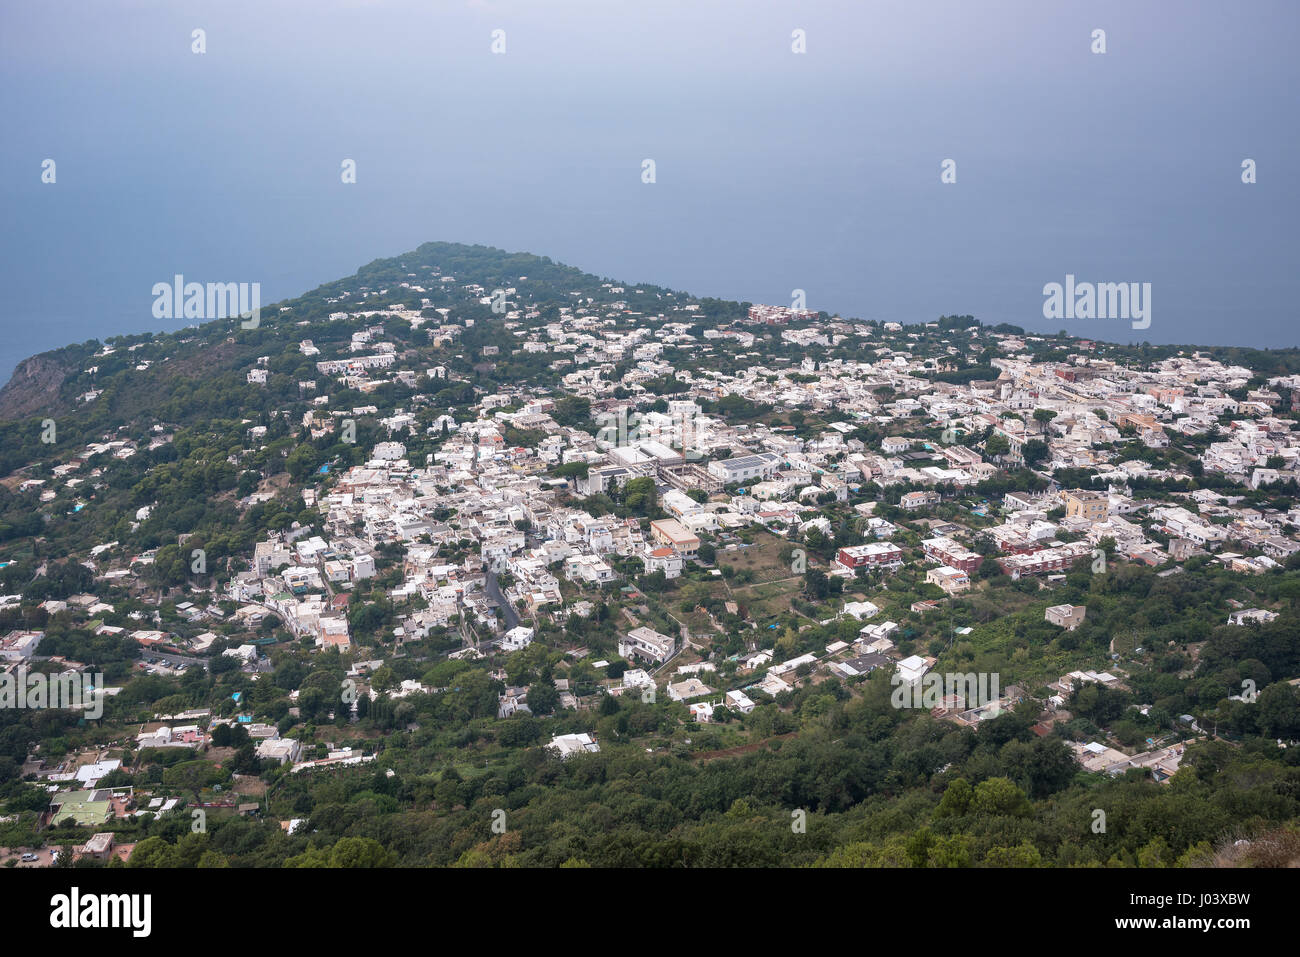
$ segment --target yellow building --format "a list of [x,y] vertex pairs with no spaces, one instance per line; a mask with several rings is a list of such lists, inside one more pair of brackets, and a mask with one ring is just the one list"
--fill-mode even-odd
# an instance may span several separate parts
[[1093,523],[1106,521],[1108,514],[1108,498],[1106,494],[1097,492],[1080,490],[1070,490],[1063,493],[1067,517],[1074,518],[1081,518]]

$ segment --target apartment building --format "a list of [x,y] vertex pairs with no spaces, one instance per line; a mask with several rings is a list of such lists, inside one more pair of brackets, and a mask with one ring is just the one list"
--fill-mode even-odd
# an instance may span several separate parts
[[923,551],[927,557],[951,568],[958,569],[969,575],[976,572],[983,557],[948,538],[934,538],[923,541]]
[[837,564],[851,571],[865,567],[882,567],[895,568],[901,566],[903,557],[902,551],[899,547],[888,542],[874,542],[861,545],[844,547],[839,550],[836,560]]
[[1000,566],[1014,580],[1025,576],[1046,574],[1068,570],[1078,560],[1091,554],[1093,546],[1088,541],[1070,543],[1046,548],[1029,554],[1008,555],[998,560]]

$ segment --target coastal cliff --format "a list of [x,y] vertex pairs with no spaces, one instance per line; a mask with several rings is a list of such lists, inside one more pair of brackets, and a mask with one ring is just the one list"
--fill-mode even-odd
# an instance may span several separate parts
[[12,420],[29,416],[53,407],[58,402],[60,389],[68,374],[68,366],[47,354],[41,354],[21,360],[9,381],[0,391],[0,420]]

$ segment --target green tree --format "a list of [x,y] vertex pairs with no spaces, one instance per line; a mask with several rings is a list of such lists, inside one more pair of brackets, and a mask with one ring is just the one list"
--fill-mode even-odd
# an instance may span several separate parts
[[538,715],[546,715],[551,714],[559,707],[559,693],[553,684],[538,681],[530,685],[528,690],[527,701],[530,711]]
[[286,459],[285,466],[292,479],[297,482],[301,482],[315,472],[320,464],[319,455],[315,448],[308,444],[301,444]]
[[1027,817],[1032,813],[1032,807],[1026,796],[1010,779],[1003,777],[993,777],[981,782],[975,787],[970,806],[971,813],[993,816]]
[[963,778],[956,778],[948,785],[935,812],[935,818],[958,817],[965,815],[970,807],[974,791],[970,784]]
[[1031,439],[1022,446],[1022,457],[1026,465],[1031,467],[1046,460],[1050,452],[1046,443],[1038,439]]

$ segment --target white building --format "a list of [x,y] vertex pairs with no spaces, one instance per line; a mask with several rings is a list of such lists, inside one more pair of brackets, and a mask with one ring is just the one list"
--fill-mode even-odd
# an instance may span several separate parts
[[711,462],[706,470],[725,484],[747,482],[754,479],[763,480],[770,479],[780,465],[781,457],[774,452],[737,456],[726,460]]
[[534,637],[534,630],[525,626],[519,626],[506,632],[501,641],[501,650],[508,652],[522,650],[530,645]]
[[600,749],[598,744],[588,733],[574,733],[555,736],[547,747],[559,753],[562,758],[568,758],[574,754],[585,753],[597,753]]
[[675,650],[675,639],[657,632],[647,627],[642,626],[635,629],[620,639],[617,650],[619,655],[626,658],[640,658],[652,661],[663,661],[671,657]]
[[373,460],[388,461],[396,461],[404,458],[406,454],[406,448],[401,442],[380,442],[375,445],[372,455]]
[[917,655],[913,655],[898,662],[897,667],[897,673],[904,684],[913,685],[920,681],[929,668],[928,664],[925,659]]
[[657,571],[663,571],[666,577],[670,579],[678,577],[684,572],[684,559],[673,548],[666,546],[655,548],[647,548],[640,555],[644,565],[646,574],[652,574]]

